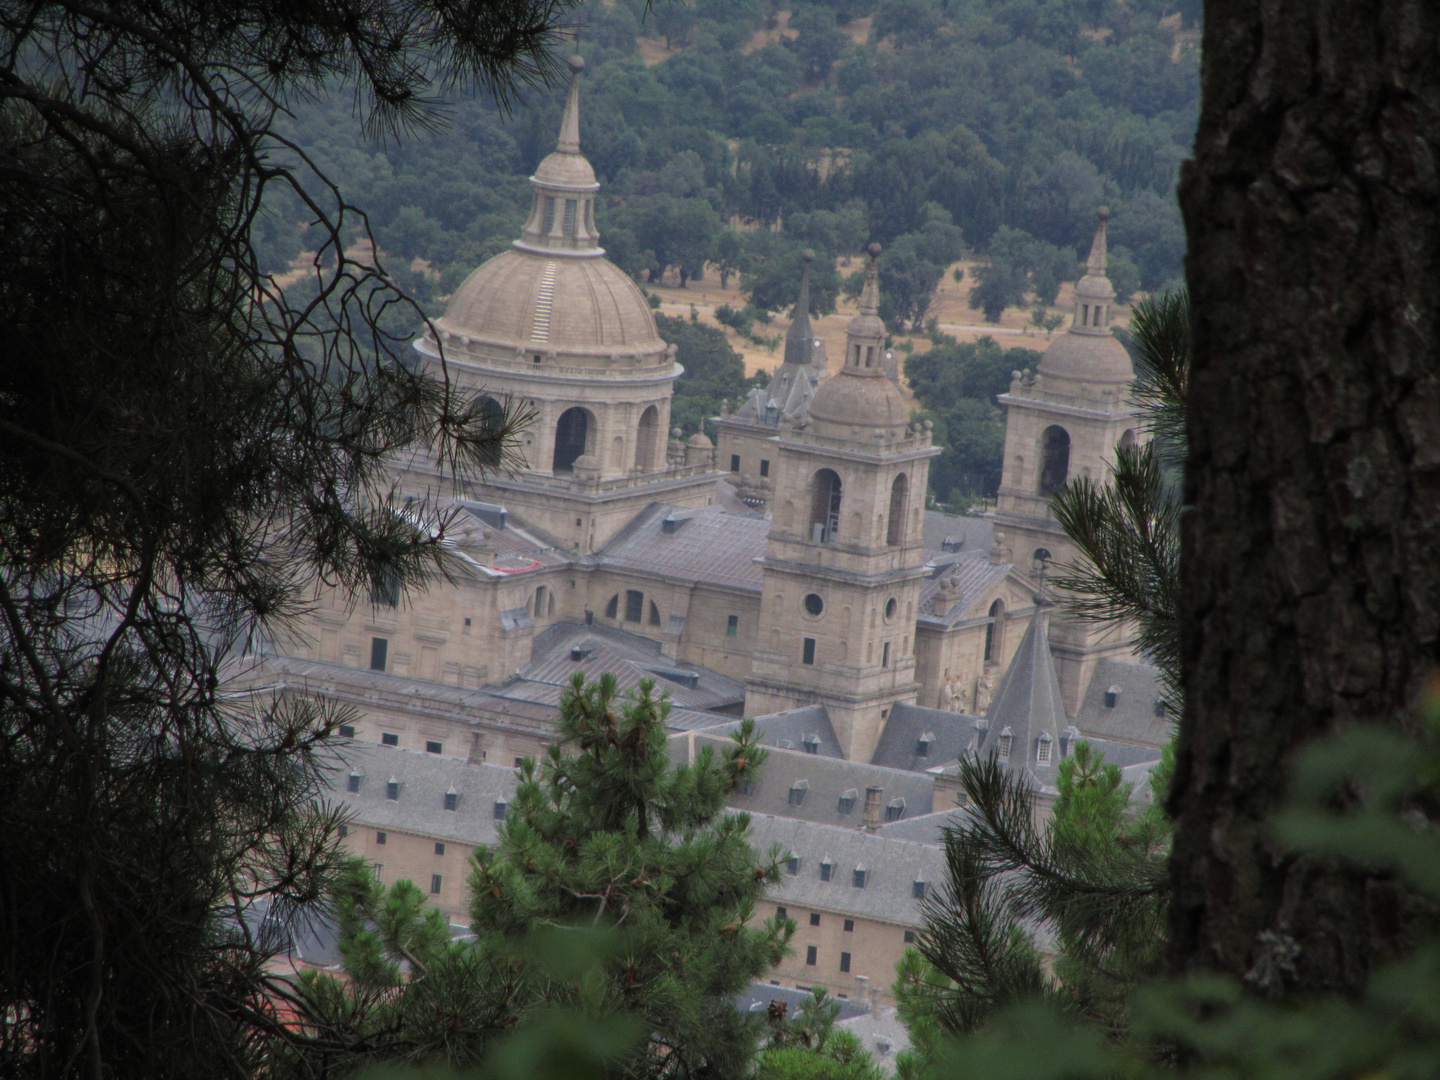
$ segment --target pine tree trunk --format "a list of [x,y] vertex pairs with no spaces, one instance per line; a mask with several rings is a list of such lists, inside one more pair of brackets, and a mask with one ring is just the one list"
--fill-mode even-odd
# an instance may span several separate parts
[[[1187,699],[1172,807],[1176,812],[1171,959],[1176,970],[1220,969],[1270,987],[1355,989],[1375,963],[1406,948],[1414,908],[1394,884],[1314,860],[1289,858],[1266,838],[1263,823],[1282,798],[1285,766],[1297,748],[1323,733],[1360,721],[1404,725],[1440,650],[1440,169],[1440,6],[1432,0],[1209,0],[1205,14],[1201,115],[1194,157],[1182,177],[1181,200],[1189,237],[1188,278],[1194,305],[1194,346],[1184,559],[1184,671]],[[1291,941],[1299,949],[1288,972],[1282,955]]]

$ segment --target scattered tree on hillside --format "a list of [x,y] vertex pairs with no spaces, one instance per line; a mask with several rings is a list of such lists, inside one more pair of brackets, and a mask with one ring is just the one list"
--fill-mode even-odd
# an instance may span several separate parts
[[661,339],[677,346],[676,359],[686,370],[675,383],[671,406],[671,424],[687,435],[705,430],[713,438],[717,434],[706,421],[718,414],[720,400],[736,402],[744,396],[754,381],[746,377],[743,357],[729,343],[724,332],[716,327],[675,317],[656,314],[656,320]]

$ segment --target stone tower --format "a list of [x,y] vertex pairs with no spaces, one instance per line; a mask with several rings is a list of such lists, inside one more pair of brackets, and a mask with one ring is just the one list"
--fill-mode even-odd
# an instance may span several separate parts
[[[1072,324],[1048,346],[1035,373],[1016,373],[1009,392],[998,399],[1007,409],[1005,451],[995,519],[993,559],[1011,563],[1024,573],[1043,576],[1076,559],[1076,551],[1052,516],[1048,496],[1069,481],[1086,476],[1099,484],[1107,484],[1118,446],[1144,440],[1139,411],[1129,396],[1135,375],[1127,351],[1110,331],[1110,307],[1116,293],[1106,275],[1106,210],[1102,206],[1085,274],[1076,285]],[[1114,629],[1101,630],[1055,613],[1049,635],[1067,708],[1075,713],[1096,660],[1104,657],[1132,660],[1131,635]]]
[[747,693],[747,712],[756,715],[804,704],[823,703],[845,754],[853,760],[869,760],[893,703],[915,701],[915,612],[924,575],[921,521],[930,458],[936,454],[928,427],[910,423],[905,402],[882,368],[885,328],[878,316],[877,245],[872,245],[858,315],[848,324],[843,369],[820,384],[804,416],[781,420],[774,441],[776,463],[772,521],[765,560],[759,631]]
[[[487,392],[498,404],[508,400],[534,416],[520,437],[524,468],[492,475],[472,490],[476,497],[504,504],[578,551],[593,551],[653,500],[698,507],[714,499],[713,452],[668,460],[667,447],[673,382],[682,372],[670,347],[659,336],[653,315],[636,283],[604,257],[594,222],[594,203],[599,187],[592,167],[580,150],[580,77],[585,63],[577,56],[570,59],[572,74],[557,144],[531,177],[532,208],[519,237],[509,249],[476,269],[458,288],[435,325],[440,340],[428,334],[414,345],[430,365],[439,367],[442,344],[447,376],[462,387]],[[410,483],[434,480],[413,461],[406,469]]]

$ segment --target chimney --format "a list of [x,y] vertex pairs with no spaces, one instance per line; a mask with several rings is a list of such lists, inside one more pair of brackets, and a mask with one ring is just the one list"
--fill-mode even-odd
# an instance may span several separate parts
[[868,827],[878,825],[880,820],[883,788],[879,787],[867,787],[863,815],[863,824]]
[[868,1011],[872,1006],[870,995],[869,977],[864,975],[858,975],[855,977],[856,989],[856,998]]

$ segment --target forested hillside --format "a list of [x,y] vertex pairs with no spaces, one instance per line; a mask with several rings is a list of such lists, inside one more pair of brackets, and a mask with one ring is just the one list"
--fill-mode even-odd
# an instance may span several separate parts
[[[1087,241],[1098,202],[1112,207],[1111,251],[1134,262],[1142,288],[1154,290],[1179,276],[1184,237],[1171,192],[1196,121],[1196,0],[844,0],[813,4],[775,0],[694,0],[686,5],[638,0],[596,0],[578,11],[579,47],[587,59],[581,141],[603,184],[602,241],[616,263],[640,276],[746,273],[757,304],[774,309],[790,302],[801,247],[836,256],[857,251],[872,239],[886,244],[885,281],[900,303],[891,320],[925,314],[900,292],[932,289],[957,239],[984,253],[1000,229],[1004,250],[1036,253],[1018,266],[1022,289],[1047,292],[1056,267]],[[367,144],[354,138],[349,96],[322,97],[296,113],[290,134],[369,216],[389,265],[430,303],[448,294],[473,267],[516,237],[529,196],[525,178],[553,145],[564,91],[539,89],[507,117],[483,96],[460,101],[446,130],[411,132],[399,143]],[[275,205],[265,254],[277,270],[306,248],[305,215],[297,202]],[[841,285],[822,256],[812,294],[831,304]]]

